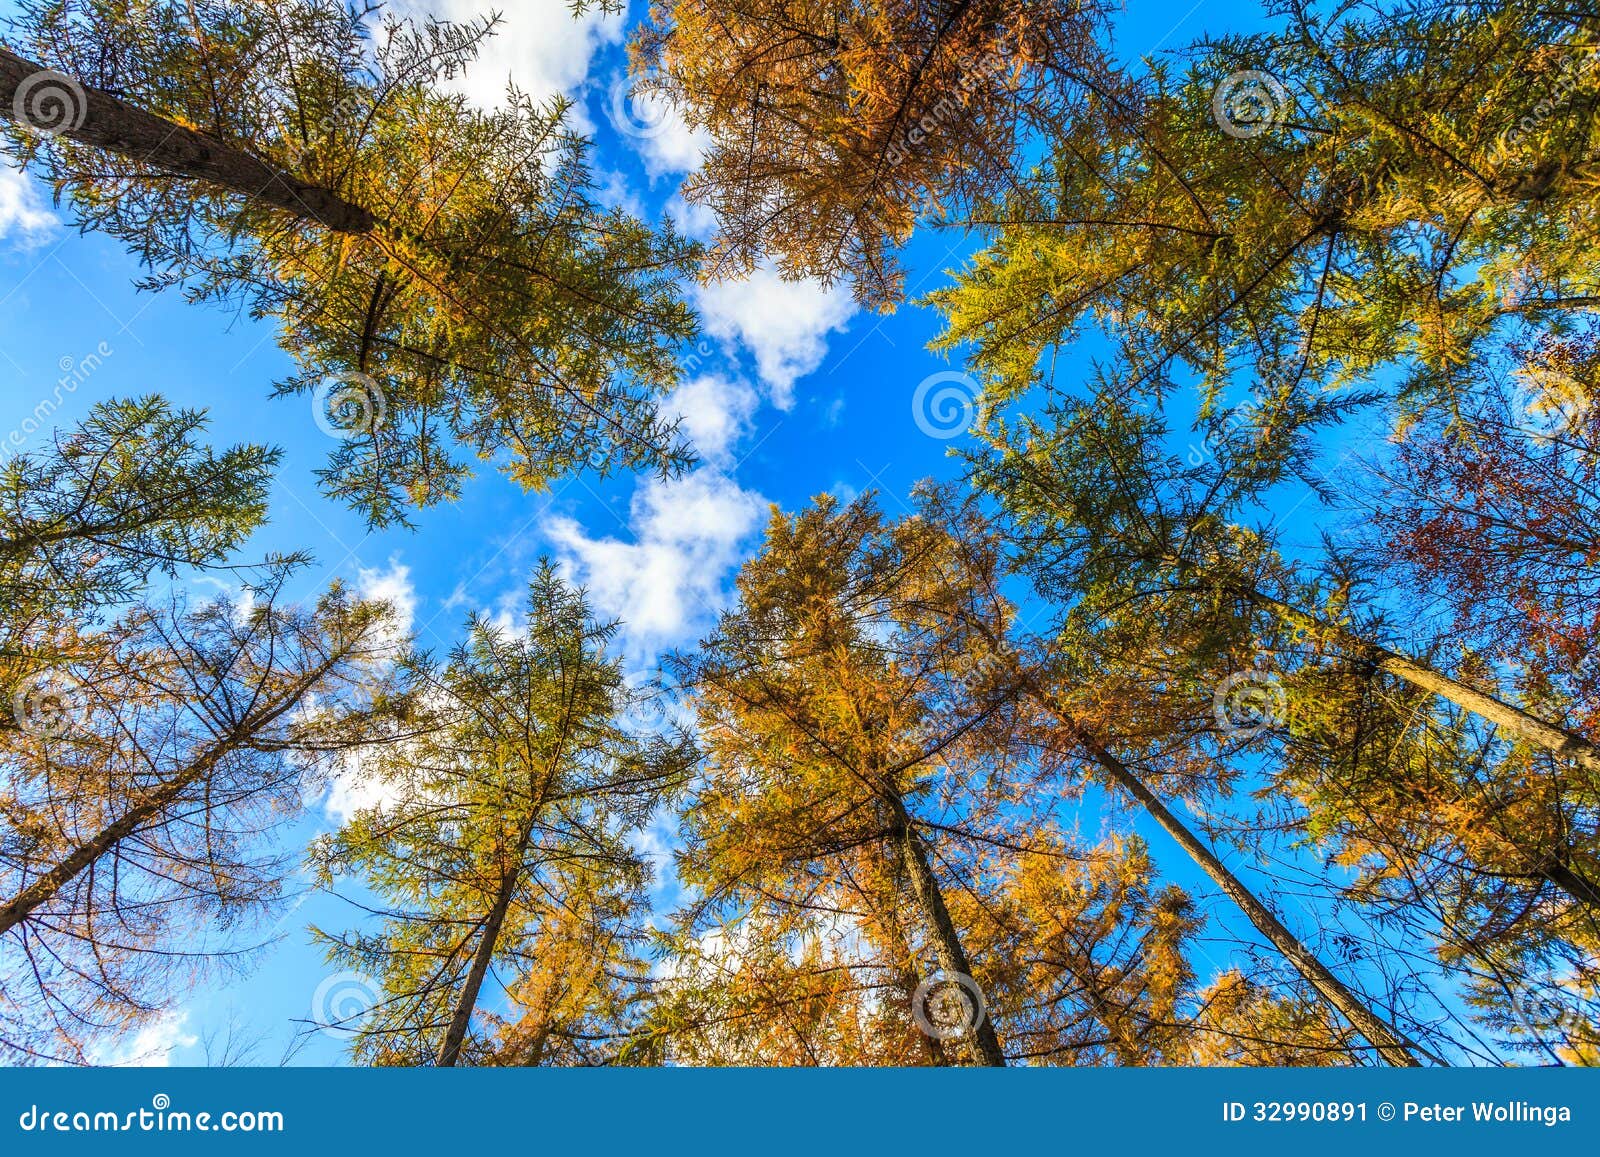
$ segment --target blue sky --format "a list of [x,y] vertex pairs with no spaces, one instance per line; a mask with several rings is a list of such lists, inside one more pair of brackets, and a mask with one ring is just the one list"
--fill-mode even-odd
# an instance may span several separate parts
[[[844,288],[785,283],[763,271],[748,282],[696,290],[706,339],[687,355],[685,382],[666,407],[680,414],[704,461],[678,480],[572,478],[545,494],[528,494],[487,467],[452,506],[420,512],[414,529],[368,533],[360,516],[321,498],[313,474],[331,447],[306,397],[270,399],[271,385],[292,371],[269,326],[132,287],[139,271],[115,242],[76,233],[31,180],[4,170],[0,180],[0,442],[7,450],[40,448],[49,431],[23,429],[23,421],[44,399],[61,399],[52,421],[69,426],[100,399],[153,392],[211,413],[213,442],[266,441],[285,448],[268,524],[245,553],[309,549],[318,561],[300,576],[300,595],[311,596],[335,577],[401,605],[425,646],[440,651],[457,638],[468,613],[512,614],[537,557],[549,553],[588,587],[599,612],[624,620],[623,644],[634,669],[647,670],[662,649],[692,643],[710,622],[739,563],[754,551],[771,503],[792,510],[824,491],[848,497],[874,487],[891,513],[919,478],[952,475],[951,438],[928,433],[917,412],[918,387],[933,375],[960,370],[924,348],[938,328],[933,314],[908,307],[887,318],[857,311]],[[569,93],[597,148],[596,161],[608,196],[645,214],[673,211],[691,232],[705,227],[674,195],[678,178],[695,160],[697,142],[675,120],[627,98],[622,20],[569,20],[566,0],[526,0],[509,8],[502,33],[463,82],[474,100],[497,102],[508,75],[533,94]],[[307,939],[307,924],[347,927],[355,913],[330,896],[311,895],[289,912],[247,970],[189,993],[175,1014],[105,1055],[109,1059],[193,1064],[216,1058],[231,1029],[237,1041],[260,1040],[249,1060],[270,1065],[283,1057],[332,971]],[[1257,22],[1254,6],[1226,3],[1165,5],[1132,0],[1121,20],[1121,50],[1132,57]],[[913,295],[939,284],[970,242],[956,233],[919,235],[906,255]],[[289,838],[329,829],[357,799],[337,788]],[[295,1063],[337,1063],[342,1042],[316,1032],[299,1041]],[[400,6],[462,19],[484,9],[477,0],[436,0]],[[1179,852],[1156,839],[1157,857],[1182,880]],[[1086,835],[1101,821],[1085,816]]]

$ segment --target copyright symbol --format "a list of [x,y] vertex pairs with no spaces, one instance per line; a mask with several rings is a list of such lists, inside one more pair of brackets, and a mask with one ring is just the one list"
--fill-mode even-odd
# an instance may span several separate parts
[[1380,1120],[1385,1121],[1392,1121],[1396,1115],[1395,1105],[1385,1102],[1379,1105],[1377,1109],[1377,1114]]

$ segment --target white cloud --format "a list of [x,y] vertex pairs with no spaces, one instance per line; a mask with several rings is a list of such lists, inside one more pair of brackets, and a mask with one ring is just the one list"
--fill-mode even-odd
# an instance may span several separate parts
[[[384,568],[357,568],[357,591],[362,599],[387,601],[394,610],[395,616],[381,642],[377,677],[383,678],[389,669],[388,665],[410,638],[418,604],[416,589],[410,577],[410,568],[401,564],[396,556],[391,556]],[[387,805],[396,798],[396,787],[370,768],[363,749],[357,748],[340,754],[329,779],[329,790],[324,802],[325,814],[342,827],[359,811]]]
[[639,79],[622,72],[613,77],[606,94],[606,113],[618,135],[639,153],[649,174],[653,177],[669,173],[684,173],[697,169],[710,142],[709,132],[699,128],[691,128],[670,99],[642,85]]
[[338,769],[330,776],[330,788],[323,804],[325,813],[338,827],[343,827],[359,812],[372,809],[383,809],[398,799],[398,788],[393,782],[377,774],[369,767],[360,748],[340,754]]
[[520,585],[499,594],[490,607],[480,609],[478,613],[493,629],[507,636],[517,636],[526,631],[528,617],[527,612],[528,589],[526,585]]
[[762,266],[749,279],[716,283],[698,288],[699,307],[706,330],[720,339],[736,340],[753,354],[759,378],[769,391],[773,404],[782,410],[792,407],[794,382],[817,369],[827,354],[827,334],[844,328],[856,310],[847,286],[825,287],[813,279],[785,281],[772,266]]
[[508,79],[537,100],[572,91],[586,78],[594,52],[604,44],[621,40],[624,29],[624,14],[603,14],[594,9],[573,20],[569,0],[521,0],[513,5],[497,4],[487,0],[401,0],[395,7],[399,14],[413,17],[430,15],[460,23],[498,10],[502,18],[493,36],[484,43],[456,87],[481,108],[494,108],[503,104]]
[[234,611],[233,618],[236,625],[242,627],[249,623],[257,607],[257,600],[254,588],[244,587],[235,594],[225,591],[234,599]]
[[672,219],[680,232],[691,238],[705,242],[713,241],[717,228],[717,220],[714,211],[704,205],[687,202],[680,193],[674,193],[665,203],[665,211]]
[[0,165],[0,238],[7,238],[26,243],[37,240],[54,229],[58,222],[40,197],[37,187],[29,177],[8,165]]
[[388,649],[397,649],[409,639],[418,605],[416,589],[410,578],[410,568],[400,564],[397,556],[391,556],[385,569],[358,568],[357,592],[362,599],[388,602],[394,610],[395,617],[385,638]]
[[578,522],[564,517],[552,519],[544,528],[569,576],[587,586],[597,613],[622,619],[631,659],[647,660],[663,648],[689,641],[699,627],[709,622],[722,604],[724,579],[741,558],[741,548],[760,524],[767,502],[716,470],[704,469],[673,479],[645,479],[634,493],[630,515],[631,542],[610,538],[592,538]]
[[620,172],[604,169],[596,169],[594,173],[595,183],[595,199],[601,206],[609,208],[620,208],[636,218],[645,219],[650,215],[643,201],[630,187],[626,176]]
[[714,375],[704,375],[687,380],[679,385],[663,404],[664,414],[681,419],[681,428],[700,457],[712,462],[723,461],[732,447],[747,430],[759,400],[754,390],[744,383]]
[[170,1055],[175,1049],[193,1047],[198,1041],[197,1035],[184,1031],[188,1016],[188,1012],[165,1012],[145,1023],[133,1036],[120,1046],[97,1051],[94,1060],[100,1065],[124,1067],[168,1067],[171,1063]]
[[652,176],[692,172],[698,168],[709,144],[709,135],[705,130],[688,126],[675,109],[669,109],[665,114],[661,131],[640,141],[639,150],[645,162],[647,172]]

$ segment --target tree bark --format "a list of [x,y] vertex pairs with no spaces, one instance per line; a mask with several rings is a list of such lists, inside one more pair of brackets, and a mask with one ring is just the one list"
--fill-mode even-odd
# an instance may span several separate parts
[[[1224,586],[1232,595],[1263,608],[1289,624],[1333,638],[1342,649],[1414,687],[1440,697],[1583,769],[1592,776],[1595,786],[1600,789],[1600,746],[1446,675],[1430,667],[1245,584],[1229,583]],[[1600,886],[1559,862],[1544,862],[1533,871],[1583,905],[1600,906]],[[1174,560],[1182,570],[1197,569],[1179,560]]]
[[[527,856],[539,818],[550,797],[554,773],[547,770],[525,825],[521,831],[509,865],[502,875],[497,893],[456,1005],[436,1062],[439,1067],[454,1067],[458,1062],[467,1031],[518,885],[523,877]],[[550,769],[558,766],[570,732],[571,720],[569,715],[564,717],[557,753],[551,758]]]
[[[306,182],[251,153],[127,103],[105,91],[75,82],[62,81],[55,91],[81,115],[60,126],[60,137],[113,152],[138,164],[210,184],[272,206],[338,233],[361,234],[373,231],[377,223],[372,213],[329,189]],[[31,77],[51,71],[0,46],[0,113],[26,126],[30,123],[17,107],[17,90]]]
[[[914,894],[929,926],[938,962],[944,972],[971,977],[971,967],[945,903],[936,878],[928,862],[925,850],[902,804],[898,809],[900,816],[899,834]],[[974,1059],[982,1065],[1004,1067],[1006,1060],[990,1016],[985,1012],[967,1038]]]
[[1554,862],[1542,865],[1538,874],[1579,902],[1592,907],[1600,908],[1600,885],[1574,870],[1564,863]]
[[1521,709],[1495,698],[1386,648],[1348,636],[1351,645],[1365,649],[1363,654],[1381,669],[1421,689],[1437,695],[1511,732],[1526,741],[1574,763],[1600,778],[1600,746],[1560,727],[1546,722]]
[[299,704],[303,696],[334,664],[330,661],[321,664],[278,703],[241,723],[149,798],[104,828],[91,839],[75,848],[47,872],[25,888],[0,908],[0,935],[4,934],[57,894],[92,863],[160,814],[190,786],[211,773],[225,755],[243,745],[248,738]]
[[1415,1054],[1417,1047],[1370,1009],[1358,995],[1337,978],[1219,858],[1120,760],[1102,746],[1072,718],[1059,710],[1048,696],[1034,692],[1079,745],[1083,747],[1117,785],[1129,793],[1239,907],[1255,927],[1328,1002],[1354,1026],[1388,1064],[1417,1068],[1421,1063]]
[[440,1049],[437,1064],[441,1067],[452,1067],[457,1064],[467,1031],[509,910],[522,869],[521,861],[526,841],[518,849],[517,861],[501,880],[494,904],[486,920],[483,933],[475,952],[466,980],[458,997],[451,1021]]
[[[892,910],[887,912],[878,911],[877,917],[883,924],[891,947],[900,963],[894,970],[906,1007],[911,1007],[922,979],[915,964],[916,955],[901,923],[898,912]],[[913,1029],[929,1067],[950,1067],[953,1063],[942,1041],[923,1032],[919,1029]],[[863,902],[870,905],[870,900],[863,896]]]
[[1420,662],[1362,638],[1356,634],[1248,586],[1231,584],[1226,587],[1236,596],[1269,610],[1287,623],[1334,638],[1341,647],[1370,662],[1383,671],[1418,688],[1445,699],[1509,731],[1521,739],[1580,766],[1600,783],[1600,745],[1452,678]]
[[[1128,792],[1242,911],[1256,928],[1326,1000],[1358,1030],[1385,1062],[1398,1067],[1421,1067],[1420,1048],[1374,1012],[1357,994],[1340,981],[1250,889],[1137,777],[1131,769],[1096,740],[1036,679],[1024,672],[1016,690],[1029,695],[1058,721],[1073,742],[1084,748],[1117,785]],[[991,643],[998,646],[1001,641],[988,629],[983,630]]]
[[212,770],[227,748],[220,747],[214,749],[166,784],[148,800],[131,810],[72,851],[47,872],[21,891],[0,910],[0,936],[27,918],[33,911],[57,895],[63,888],[100,857],[161,813],[187,788]]

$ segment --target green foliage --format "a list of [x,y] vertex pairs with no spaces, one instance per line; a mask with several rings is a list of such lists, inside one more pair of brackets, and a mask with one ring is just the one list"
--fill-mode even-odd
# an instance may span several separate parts
[[[1321,389],[1365,386],[1383,369],[1400,373],[1407,405],[1424,408],[1470,392],[1478,359],[1530,324],[1561,326],[1594,301],[1595,238],[1587,217],[1596,151],[1593,85],[1567,83],[1590,69],[1586,16],[1521,2],[1418,5],[1388,11],[1284,5],[1280,31],[1201,44],[1154,63],[1133,88],[1092,94],[1085,108],[1046,137],[1047,162],[1033,179],[993,205],[993,240],[951,287],[928,296],[948,317],[947,347],[968,344],[995,400],[1018,397],[1038,376],[1043,355],[1094,327],[1115,344],[1119,389],[1159,393],[1196,374],[1209,403],[1240,373],[1276,401]],[[1265,107],[1258,120],[1240,119],[1226,96],[1255,84]]]
[[267,491],[281,452],[257,445],[237,445],[218,453],[196,441],[208,424],[202,411],[174,410],[162,398],[153,397],[96,404],[86,419],[43,452],[19,454],[0,464],[0,601],[13,608],[46,605],[56,609],[83,612],[128,600],[157,572],[173,577],[183,570],[216,566],[227,559],[265,519]]
[[[159,397],[96,404],[84,421],[42,450],[13,456],[0,465],[0,606],[7,608],[0,622],[0,689],[9,703],[23,678],[72,654],[88,624],[143,594],[154,576],[176,577],[191,570],[220,568],[265,519],[267,494],[279,451],[255,445],[236,445],[219,453],[196,441],[207,425],[203,412],[175,410]],[[7,712],[0,730],[17,725]]]
[[[190,299],[226,301],[278,322],[282,346],[302,367],[278,392],[310,395],[343,434],[322,477],[328,493],[362,510],[375,525],[406,520],[408,509],[454,498],[469,470],[456,444],[533,488],[583,466],[680,470],[690,458],[674,429],[657,418],[654,397],[676,381],[678,344],[694,335],[694,320],[677,287],[694,262],[694,245],[596,203],[584,142],[568,130],[562,101],[540,106],[513,90],[503,108],[483,113],[446,88],[494,24],[401,23],[330,0],[175,3],[165,0],[72,0],[27,5],[11,33],[42,62],[173,126],[203,133],[223,172],[196,175],[153,160],[133,128],[123,149],[16,131],[11,148],[68,199],[80,223],[121,239],[152,272],[151,287],[182,283]],[[299,192],[277,198],[260,195],[268,183]]]
[[643,702],[624,682],[618,661],[604,654],[614,627],[593,622],[583,593],[565,584],[546,561],[531,581],[524,626],[510,631],[478,618],[444,664],[415,656],[408,666],[420,693],[412,735],[361,755],[348,773],[376,789],[382,799],[312,846],[311,859],[324,886],[344,876],[359,879],[381,902],[378,927],[320,936],[335,961],[372,973],[383,985],[383,998],[354,1041],[354,1055],[367,1064],[428,1064],[442,1059],[453,1020],[468,1030],[460,1052],[465,1064],[592,1064],[616,1052],[627,1036],[648,975],[641,950],[651,868],[635,847],[639,831],[682,782],[693,752],[682,737],[637,732],[629,723]]

